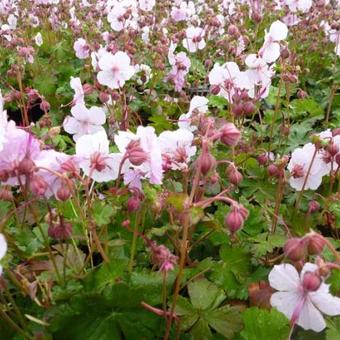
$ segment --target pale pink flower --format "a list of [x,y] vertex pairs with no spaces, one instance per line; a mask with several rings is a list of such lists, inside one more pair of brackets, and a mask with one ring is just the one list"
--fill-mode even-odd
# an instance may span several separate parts
[[112,89],[117,89],[123,87],[126,81],[130,79],[134,75],[135,71],[134,67],[130,65],[131,60],[129,56],[125,52],[118,51],[114,55],[108,52],[102,55],[99,60],[98,65],[101,70],[98,74],[97,77],[99,83],[107,86]]
[[221,66],[219,63],[216,63],[212,69],[209,74],[209,79],[210,85],[219,87],[219,95],[224,97],[230,102],[232,102],[232,97],[235,92],[235,89],[249,89],[251,84],[246,73],[240,71],[238,65],[234,62],[227,62]]
[[71,159],[73,157],[66,154],[52,150],[42,150],[36,158],[35,161],[35,165],[37,166],[38,170],[36,174],[42,178],[47,184],[47,189],[44,194],[45,198],[50,198],[51,196],[56,194],[59,188],[66,185],[64,181],[58,176],[53,173],[54,172],[61,174],[65,172],[62,168],[62,164]]
[[[291,187],[298,191],[302,191],[302,189],[305,182],[305,190],[312,189],[310,190],[315,190],[321,185],[323,176],[329,173],[326,165],[322,159],[321,154],[317,152],[313,162],[312,162],[315,151],[315,147],[312,143],[308,143],[301,148],[296,148],[292,153],[290,161],[287,167],[291,175],[289,181]],[[310,169],[308,177],[307,176],[309,168]]]
[[195,5],[193,1],[181,1],[180,3],[172,7],[171,12],[171,18],[176,22],[189,20],[196,13],[195,6]]
[[193,131],[197,130],[197,126],[191,125],[193,112],[196,112],[202,114],[206,113],[208,110],[208,100],[206,97],[200,96],[194,96],[191,100],[189,110],[186,114],[182,114],[179,118],[178,122],[178,126],[182,129],[186,129],[192,131]]
[[84,97],[85,96],[82,84],[80,78],[71,76],[70,85],[74,92],[73,103],[74,105],[81,104],[85,104]]
[[268,96],[271,83],[271,79],[274,73],[271,67],[267,65],[267,64],[261,57],[257,57],[255,54],[251,54],[246,57],[245,62],[248,67],[248,71],[245,71],[252,86],[248,93],[251,98],[255,98],[258,93],[261,98],[264,98]]
[[79,159],[79,165],[85,174],[97,182],[106,182],[117,179],[120,164],[124,155],[117,153],[109,153],[109,141],[105,132],[106,131],[100,131],[94,134],[81,136],[76,143],[76,155]]
[[300,275],[292,264],[285,264],[275,265],[268,277],[271,287],[279,291],[271,295],[271,305],[276,308],[290,319],[293,324],[296,324],[307,330],[312,330],[316,332],[320,332],[326,327],[326,323],[321,313],[332,316],[340,314],[340,298],[332,296],[329,292],[329,285],[320,281],[320,287],[315,286],[313,289],[308,289],[308,285],[304,281],[306,274],[315,273],[318,269],[317,265],[310,263],[305,263]]
[[25,184],[26,180],[26,174],[21,174],[19,170],[19,166],[24,159],[31,161],[34,167],[34,161],[38,156],[40,152],[40,144],[38,140],[29,133],[21,129],[20,129],[14,127],[6,130],[6,139],[3,145],[3,149],[0,153],[0,172],[5,171],[8,175],[8,179],[2,183],[14,186],[21,184]]
[[154,0],[138,0],[140,9],[142,9],[144,11],[151,11],[155,5],[156,1]]
[[43,40],[42,36],[40,32],[39,32],[35,35],[34,39],[37,46],[39,47],[43,44]]
[[187,28],[186,32],[186,36],[183,40],[182,44],[189,52],[193,53],[204,48],[206,45],[204,38],[204,34],[205,34],[203,29],[199,27],[192,27],[194,26]]
[[299,11],[304,13],[309,11],[312,5],[312,0],[284,0],[285,4],[289,7],[290,11],[294,13]]
[[143,150],[146,156],[145,160],[142,164],[137,166],[129,165],[131,168],[137,169],[147,177],[152,184],[161,184],[163,176],[162,165],[162,161],[161,150],[158,139],[156,135],[153,127],[148,127],[138,126],[136,134],[129,131],[119,131],[114,139],[117,146],[119,150],[122,154],[126,154],[127,148],[131,141],[139,141],[141,149]]
[[[332,130],[328,129],[317,135],[321,138],[321,139],[328,142],[328,143],[333,145],[339,149],[338,154],[340,151],[340,135],[333,136],[331,131]],[[325,164],[328,171],[329,172],[332,170],[336,170],[338,166],[336,162],[335,157],[330,157],[333,156],[329,154],[326,147],[326,150],[321,149],[323,150],[320,151],[320,155]]]
[[187,56],[185,52],[181,52],[177,54],[173,54],[176,47],[172,42],[171,45],[169,49],[168,58],[169,62],[172,67],[172,68],[166,79],[172,81],[175,86],[175,90],[177,91],[181,91],[184,85],[185,81],[185,77],[189,71],[189,70],[191,66],[191,62],[189,58]]
[[78,38],[80,39],[76,40],[73,46],[74,49],[76,54],[77,58],[81,59],[85,59],[89,57],[90,53],[90,49],[87,43],[83,38]]
[[[0,260],[6,255],[7,249],[7,243],[5,238],[3,234],[1,232],[0,234]],[[0,266],[0,276],[2,273],[3,269],[1,265]]]
[[85,105],[81,102],[72,107],[71,112],[72,116],[67,116],[63,123],[63,127],[65,131],[73,135],[73,139],[76,141],[82,136],[88,134],[92,134],[101,131],[105,131],[102,125],[106,122],[106,117],[105,113],[103,109],[99,107],[92,107],[88,110]]
[[192,145],[193,143],[194,135],[189,130],[183,129],[179,129],[174,131],[165,131],[160,134],[158,138],[161,149],[163,160],[163,167],[165,170],[170,169],[174,170],[178,170],[187,168],[191,158],[196,154],[197,147]]
[[270,27],[269,32],[265,32],[265,40],[263,45],[258,54],[268,63],[273,63],[279,58],[280,54],[280,44],[279,42],[287,38],[288,33],[288,29],[286,25],[280,21],[274,21]]

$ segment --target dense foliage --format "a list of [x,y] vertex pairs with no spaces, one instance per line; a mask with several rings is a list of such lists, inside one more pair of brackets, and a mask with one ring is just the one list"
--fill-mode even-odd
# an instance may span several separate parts
[[340,108],[339,81],[340,30],[339,1],[321,0],[173,0],[1,0],[0,9],[0,339],[166,339],[340,339],[340,215]]

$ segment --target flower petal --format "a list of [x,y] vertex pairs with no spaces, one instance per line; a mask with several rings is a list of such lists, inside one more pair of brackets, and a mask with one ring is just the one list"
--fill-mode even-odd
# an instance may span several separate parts
[[307,330],[312,330],[316,332],[319,332],[323,330],[326,326],[326,324],[324,319],[322,315],[315,307],[312,303],[309,298],[307,298],[303,306],[298,319],[297,324],[303,328]]
[[290,320],[292,316],[295,309],[299,304],[300,303],[303,296],[296,291],[282,292],[277,292],[273,294],[272,295],[270,300],[271,306],[275,307],[276,309],[282,313]]
[[328,291],[329,290],[328,285],[324,284],[323,283],[317,291],[309,294],[311,300],[314,305],[322,312],[327,315],[331,315],[332,316],[336,315],[340,315],[340,298],[332,296]]
[[282,264],[278,265],[275,265],[269,274],[269,282],[272,288],[281,291],[288,291],[293,290],[298,288],[300,284],[300,280],[299,275],[295,267],[290,264]]

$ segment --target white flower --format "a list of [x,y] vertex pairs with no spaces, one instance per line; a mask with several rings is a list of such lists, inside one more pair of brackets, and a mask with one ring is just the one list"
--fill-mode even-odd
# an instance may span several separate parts
[[89,57],[90,53],[90,51],[89,47],[84,39],[80,38],[74,43],[73,47],[75,51],[77,58],[81,59],[85,59]]
[[182,129],[186,129],[191,131],[195,131],[198,127],[191,125],[191,121],[192,113],[195,111],[199,113],[206,113],[208,110],[208,100],[206,97],[200,96],[194,96],[191,100],[189,109],[188,113],[184,114],[183,114],[179,117],[178,126]]
[[255,54],[251,54],[246,57],[245,62],[249,69],[245,71],[248,78],[252,85],[252,87],[249,93],[250,97],[254,98],[257,94],[254,87],[259,86],[259,90],[257,91],[260,95],[261,98],[265,98],[269,94],[269,90],[271,83],[271,77],[275,74],[272,70],[262,58],[258,57]]
[[[305,190],[312,189],[310,190],[315,190],[321,185],[322,179],[324,175],[328,174],[328,170],[326,165],[322,159],[322,155],[319,153],[317,153],[314,158],[315,147],[312,143],[308,143],[301,148],[295,149],[292,153],[290,161],[287,167],[291,174],[289,181],[290,185],[297,191],[301,191],[305,182]],[[309,169],[309,174],[307,178],[307,176]]]
[[186,36],[183,40],[182,44],[189,52],[193,53],[204,48],[206,45],[204,38],[204,31],[202,28],[198,27],[188,27],[186,31]]
[[139,78],[138,76],[137,81],[138,85],[147,84],[152,77],[152,70],[149,65],[143,64],[138,64],[136,65],[135,66],[135,70],[136,74],[139,74]]
[[156,135],[153,127],[148,127],[138,126],[136,134],[129,131],[119,131],[114,139],[119,151],[125,155],[127,147],[131,141],[139,141],[140,146],[147,156],[145,161],[139,166],[132,166],[132,163],[130,166],[141,171],[148,178],[152,184],[161,184],[163,176],[161,150],[158,139]]
[[310,263],[306,263],[299,275],[295,267],[290,264],[275,265],[268,277],[271,287],[279,291],[271,295],[271,305],[277,309],[298,325],[307,330],[310,329],[316,332],[322,331],[327,326],[321,312],[332,316],[340,314],[340,299],[329,294],[329,285],[322,282],[317,289],[309,290],[304,283],[305,273],[313,273],[319,268],[314,264]]
[[259,53],[262,57],[267,63],[273,63],[279,58],[280,54],[280,41],[286,39],[288,33],[288,29],[286,25],[280,21],[276,21],[272,23],[268,33],[266,31],[264,44],[260,50]]
[[104,128],[102,126],[106,120],[106,116],[104,110],[98,107],[92,107],[88,110],[83,103],[77,103],[71,110],[72,116],[67,116],[63,122],[63,126],[66,132],[74,135],[73,138],[76,142],[82,135],[92,134],[100,131],[104,131]]
[[114,55],[108,52],[102,55],[99,60],[98,65],[101,70],[98,74],[97,77],[99,83],[107,86],[112,89],[116,89],[124,86],[125,82],[133,76],[135,72],[135,68],[130,65],[130,58],[125,52],[118,51]]
[[304,12],[308,12],[312,5],[312,0],[285,0],[285,4],[289,7],[290,11],[296,13],[294,12],[300,11],[306,13]]
[[34,38],[35,40],[36,45],[40,47],[43,43],[43,39],[41,34],[39,31]]
[[160,145],[163,158],[163,167],[168,168],[175,170],[186,168],[190,160],[196,153],[196,146],[192,146],[194,135],[189,130],[183,129],[179,129],[174,131],[165,131],[160,134],[158,138]]
[[212,69],[209,74],[209,81],[211,85],[220,87],[219,95],[224,97],[230,102],[232,102],[232,97],[235,92],[235,88],[242,89],[249,89],[251,85],[249,81],[248,77],[246,73],[240,71],[238,65],[234,62],[227,62],[221,66],[217,62]]
[[122,154],[116,153],[109,153],[109,141],[105,131],[101,131],[91,135],[85,135],[79,138],[76,143],[76,156],[79,157],[79,165],[85,174],[97,182],[105,182],[117,179],[118,175],[119,167],[123,157]]
[[74,91],[73,103],[74,105],[79,104],[85,104],[84,97],[84,91],[81,82],[80,78],[77,77],[77,78],[71,76],[70,85],[70,86]]
[[142,9],[144,11],[151,11],[155,5],[155,0],[138,0],[140,9]]
[[[4,257],[7,251],[7,243],[5,238],[3,234],[0,233],[0,260]],[[2,267],[0,264],[0,276],[2,273]]]

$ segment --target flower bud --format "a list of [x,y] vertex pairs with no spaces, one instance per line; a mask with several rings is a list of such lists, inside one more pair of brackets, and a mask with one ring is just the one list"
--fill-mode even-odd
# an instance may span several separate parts
[[207,150],[208,151],[203,151],[198,160],[198,165],[199,163],[201,173],[205,176],[206,175],[213,169],[214,169],[216,165],[216,161],[215,157]]
[[9,174],[7,170],[3,169],[1,169],[0,172],[0,181],[2,182],[6,182],[8,180],[9,176]]
[[44,99],[43,98],[40,104],[40,109],[45,112],[48,112],[50,109],[50,104]]
[[227,169],[228,178],[231,184],[237,185],[241,182],[243,178],[242,174],[238,171],[234,164],[230,164]]
[[308,236],[308,238],[307,249],[309,254],[312,255],[317,255],[321,254],[323,250],[326,243],[326,242],[321,235],[314,233]]
[[210,92],[214,95],[218,95],[220,91],[220,87],[216,85],[214,85],[210,87]]
[[274,164],[270,164],[267,168],[268,174],[270,177],[278,177],[278,176],[280,172],[278,166]]
[[110,96],[105,92],[100,92],[99,97],[100,102],[103,103],[103,104],[108,102],[110,98]]
[[136,195],[133,195],[133,196],[129,198],[127,204],[127,209],[129,213],[134,212],[138,210],[140,208],[141,202],[140,198]]
[[35,166],[34,162],[29,158],[25,157],[19,164],[17,169],[19,174],[22,175],[27,175],[31,174],[34,170]]
[[253,113],[255,111],[256,107],[252,101],[248,101],[244,103],[243,106],[244,113],[247,115],[249,114],[249,115]]
[[93,86],[90,84],[85,84],[81,87],[83,87],[83,90],[85,95],[89,95],[93,93]]
[[242,103],[236,103],[238,104],[234,104],[232,108],[232,113],[233,113],[235,117],[239,117],[243,115],[244,113],[244,104]]
[[340,153],[339,153],[335,156],[335,160],[338,166],[340,166]]
[[52,238],[56,240],[66,240],[71,236],[72,232],[72,225],[68,222],[63,221],[65,220],[61,220],[60,223],[56,224],[51,224],[48,229],[48,235]]
[[334,157],[339,151],[339,149],[338,145],[334,144],[335,143],[330,143],[327,147],[326,149],[329,154]]
[[11,191],[5,188],[0,188],[0,202],[1,200],[4,201],[12,201],[14,199],[13,195]]
[[229,229],[232,234],[233,234],[236,232],[243,226],[244,220],[242,216],[237,209],[233,209],[232,207],[232,210],[226,215],[225,220],[225,224]]
[[303,277],[302,284],[304,289],[308,291],[314,292],[314,291],[318,290],[321,284],[321,280],[319,276],[315,273],[311,272],[306,272]]
[[128,145],[126,150],[127,154],[129,160],[133,165],[138,166],[144,163],[148,158],[148,156],[142,148],[139,141],[131,141]]
[[228,28],[227,32],[228,34],[237,38],[239,35],[240,34],[238,28],[234,25],[230,25]]
[[69,199],[71,196],[71,191],[69,187],[66,183],[63,183],[57,190],[55,195],[57,199],[61,201],[65,201]]
[[320,207],[320,205],[317,201],[313,200],[308,203],[308,213],[311,214],[315,213],[315,212],[319,211]]
[[29,182],[31,191],[38,196],[43,196],[45,193],[48,187],[48,185],[46,181],[40,176],[39,175],[35,175]]
[[241,133],[240,132],[233,123],[227,123],[221,128],[220,132],[221,134],[220,141],[224,144],[229,146],[233,146],[236,145],[239,141],[241,137]]
[[291,238],[286,241],[286,242],[283,249],[286,257],[295,262],[304,259],[306,252],[304,240],[299,238]]
[[266,154],[268,153],[264,153],[260,155],[257,158],[257,162],[261,165],[266,165],[269,159],[268,155]]

